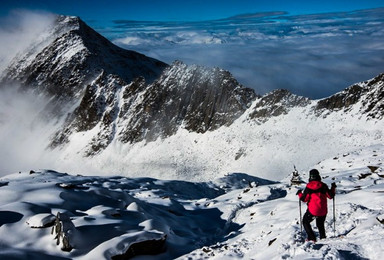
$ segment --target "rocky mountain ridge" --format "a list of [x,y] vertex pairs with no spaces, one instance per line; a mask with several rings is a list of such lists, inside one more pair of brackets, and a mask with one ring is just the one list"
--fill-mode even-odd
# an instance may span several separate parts
[[[302,109],[303,116],[318,118],[324,118],[341,111],[354,117],[366,116],[368,120],[381,120],[383,116],[384,80],[383,74],[368,81],[356,84],[330,97],[319,100],[313,100],[295,95],[286,90],[276,90],[261,96],[254,91],[241,85],[229,72],[219,68],[211,68],[195,65],[187,65],[179,61],[169,65],[138,53],[121,49],[113,44],[89,27],[80,18],[59,16],[49,35],[35,43],[29,52],[15,58],[0,78],[0,88],[7,86],[10,81],[20,84],[22,90],[31,89],[35,92],[44,94],[51,99],[47,109],[58,122],[55,132],[48,142],[51,149],[59,150],[71,145],[74,136],[80,136],[84,141],[77,153],[81,152],[82,156],[91,157],[102,154],[112,143],[127,145],[143,142],[147,143],[173,136],[180,131],[202,134],[230,126],[238,120],[243,120],[261,125],[285,116],[295,109]],[[243,157],[246,149],[240,149]]]
[[366,114],[369,118],[376,119],[382,119],[384,115],[384,74],[380,74],[372,79],[359,83],[355,84],[336,94],[324,99],[318,101],[316,108],[317,111],[326,110],[330,112],[334,111],[343,110],[346,112],[350,111],[355,105],[359,105],[358,111],[362,114]]
[[30,89],[53,98],[54,106],[60,106],[66,102],[71,102],[83,94],[84,87],[92,81],[104,71],[103,75],[116,75],[123,80],[129,82],[137,77],[142,76],[151,81],[158,77],[167,64],[136,52],[123,49],[116,46],[87,25],[79,17],[58,16],[53,25],[47,29],[47,37],[39,37],[31,44],[31,48],[25,53],[18,55],[4,71],[0,81],[0,86],[12,84],[20,84],[22,89]]

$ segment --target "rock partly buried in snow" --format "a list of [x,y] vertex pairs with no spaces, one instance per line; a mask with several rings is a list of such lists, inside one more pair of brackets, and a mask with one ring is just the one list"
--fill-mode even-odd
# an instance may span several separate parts
[[141,212],[142,210],[139,205],[135,202],[133,202],[129,204],[126,209],[132,211],[134,211]]
[[69,252],[73,249],[73,245],[71,244],[71,240],[74,235],[75,235],[76,231],[75,229],[76,229],[74,225],[67,214],[63,213],[58,213],[55,219],[55,222],[51,233],[55,235],[55,238],[57,242],[57,246],[61,244],[61,250]]
[[126,234],[108,241],[108,246],[112,243],[116,243],[116,247],[106,250],[105,256],[114,260],[118,260],[129,259],[135,256],[142,255],[155,255],[164,252],[165,248],[165,244],[167,235],[161,232],[147,231],[140,231],[138,232]]
[[370,169],[371,173],[375,173],[376,170],[380,168],[381,167],[375,166],[366,166]]
[[56,218],[55,216],[50,213],[42,213],[34,216],[33,216],[27,220],[27,224],[32,228],[44,228],[49,227],[54,225]]

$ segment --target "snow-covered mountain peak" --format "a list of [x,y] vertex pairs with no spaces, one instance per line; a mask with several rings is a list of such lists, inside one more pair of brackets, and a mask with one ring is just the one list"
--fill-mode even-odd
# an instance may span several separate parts
[[128,82],[141,75],[150,81],[156,79],[166,65],[159,61],[135,52],[122,49],[114,45],[83,22],[80,18],[76,17],[59,16],[56,20],[53,27],[48,29],[50,37],[45,38],[38,43],[44,48],[33,49],[35,52],[29,52],[23,57],[16,58],[10,65],[5,72],[2,79],[3,84],[14,80],[25,88],[33,88],[44,92],[50,96],[70,98],[80,95],[87,84],[103,71],[109,74],[117,75]]

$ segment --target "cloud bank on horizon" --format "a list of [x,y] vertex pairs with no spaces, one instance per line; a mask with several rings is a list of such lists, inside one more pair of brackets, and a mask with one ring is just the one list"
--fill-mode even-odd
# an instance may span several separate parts
[[382,41],[384,34],[384,8],[352,12],[294,16],[281,12],[273,12],[260,14],[236,16],[231,18],[211,21],[195,22],[148,22],[115,20],[113,27],[98,30],[121,47],[135,50],[169,63],[175,60],[180,60],[190,64],[196,64],[227,69],[245,86],[254,88],[260,95],[278,88],[285,88],[297,94],[313,98],[322,98],[333,94],[356,82],[363,81],[383,72],[384,56],[384,45]]
[[[296,94],[316,99],[331,95],[353,84],[373,77],[383,72],[384,56],[384,45],[382,41],[384,33],[384,8],[373,9],[351,12],[327,13],[308,15],[290,15],[285,12],[269,12],[235,16],[225,19],[195,22],[183,22],[114,20],[112,25],[84,19],[90,26],[121,47],[137,51],[168,63],[178,59],[188,64],[195,64],[213,67],[220,67],[229,71],[244,85],[255,89],[258,94],[264,94],[275,89],[282,88],[287,89]],[[5,19],[0,19],[0,70],[13,56],[18,51],[23,49],[31,37],[38,35],[41,28],[52,20],[52,14],[32,11],[13,12]]]

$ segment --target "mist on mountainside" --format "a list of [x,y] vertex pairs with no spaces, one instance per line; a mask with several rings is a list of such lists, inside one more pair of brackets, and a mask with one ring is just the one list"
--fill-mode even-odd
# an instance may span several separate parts
[[[8,89],[4,95],[3,110],[12,110],[2,115],[3,129],[3,147],[14,145],[4,157],[4,169],[18,171],[22,167],[35,168],[48,168],[85,174],[137,176],[148,176],[167,179],[207,180],[231,172],[242,172],[279,181],[294,165],[304,170],[322,158],[361,147],[377,144],[383,137],[381,123],[382,75],[354,85],[323,100],[313,100],[293,94],[286,90],[275,90],[262,96],[238,82],[229,71],[197,65],[187,65],[180,61],[168,65],[139,53],[122,49],[114,45],[77,17],[58,16],[54,24],[34,41],[34,45],[18,55],[4,72],[2,90]],[[12,80],[22,85],[18,93],[11,85]],[[29,149],[35,152],[24,154],[16,151]],[[11,132],[15,133],[15,141],[9,137]],[[39,128],[40,117],[45,120]],[[24,122],[25,126],[21,127],[19,122]]]
[[14,172],[26,170],[34,166],[39,167],[49,167],[51,164],[47,161],[43,161],[41,157],[44,153],[49,153],[46,149],[48,145],[48,141],[52,132],[52,127],[56,122],[45,117],[45,111],[43,110],[48,101],[44,96],[39,96],[30,92],[18,92],[18,86],[14,85],[7,88],[0,89],[0,176]]
[[53,25],[55,19],[55,15],[44,12],[33,12],[25,10],[14,10],[7,16],[0,19],[0,74],[16,55],[21,54],[31,47],[30,45],[33,40],[45,33],[46,33],[48,28]]

